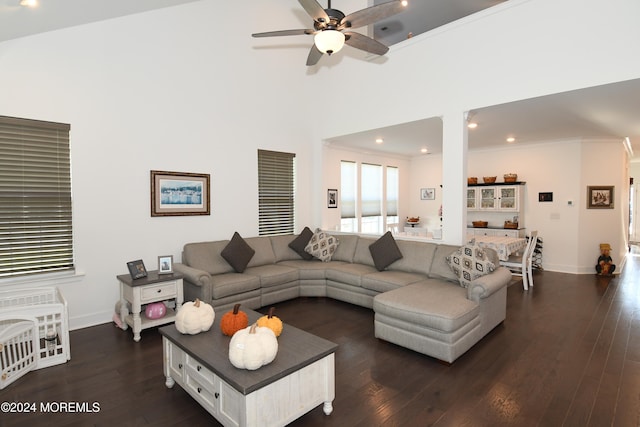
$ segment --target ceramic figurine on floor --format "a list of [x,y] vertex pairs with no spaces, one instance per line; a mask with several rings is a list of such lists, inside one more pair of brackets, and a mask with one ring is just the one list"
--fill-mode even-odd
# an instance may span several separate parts
[[607,243],[601,243],[600,248],[601,254],[598,259],[598,263],[595,267],[598,275],[607,276],[612,275],[615,270],[616,265],[612,263],[612,259],[610,255],[611,246]]

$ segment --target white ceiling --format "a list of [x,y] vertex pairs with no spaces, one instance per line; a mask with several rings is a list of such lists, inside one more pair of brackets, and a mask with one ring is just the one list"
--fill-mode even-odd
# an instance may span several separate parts
[[[621,140],[629,136],[636,157],[640,157],[640,79],[490,107],[471,112],[472,119],[479,124],[478,128],[469,132],[469,147],[473,149],[504,144],[507,136],[513,135],[519,144],[578,138],[591,139],[601,138]],[[0,42],[29,35],[200,0],[40,0],[40,5],[33,9],[21,7],[18,0],[0,0]],[[374,25],[374,36],[386,44],[394,44],[407,38],[408,33],[416,35],[499,3],[506,0],[413,0],[409,5],[410,10]],[[329,143],[370,151],[382,151],[407,156],[418,156],[420,148],[425,147],[432,153],[441,152],[442,128],[439,117],[334,138]],[[385,138],[382,145],[374,144],[377,137]],[[375,5],[388,0],[374,0]]]
[[[613,141],[621,141],[628,136],[636,159],[640,157],[640,79],[541,97],[473,110],[469,114],[470,119],[478,124],[477,129],[470,129],[468,134],[469,149],[476,149],[509,145],[505,138],[512,136],[517,139],[514,144],[523,144],[578,139],[609,139]],[[327,142],[334,145],[371,152],[377,151],[411,157],[421,155],[420,148],[427,148],[431,154],[441,153],[442,144],[442,123],[439,117],[332,138]],[[381,138],[385,141],[380,145],[375,143],[376,138]]]

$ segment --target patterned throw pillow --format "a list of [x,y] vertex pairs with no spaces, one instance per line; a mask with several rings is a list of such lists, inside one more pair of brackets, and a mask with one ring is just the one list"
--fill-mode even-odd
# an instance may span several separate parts
[[495,264],[489,260],[489,258],[483,249],[472,240],[467,244],[463,246],[446,258],[449,265],[458,279],[461,286],[467,288],[473,280],[490,273],[495,270]]
[[337,239],[318,228],[313,235],[306,246],[305,251],[324,262],[329,262],[339,243]]

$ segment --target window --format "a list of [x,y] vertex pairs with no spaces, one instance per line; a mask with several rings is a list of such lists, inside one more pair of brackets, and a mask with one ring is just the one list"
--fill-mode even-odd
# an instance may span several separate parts
[[341,189],[340,193],[341,201],[341,225],[340,230],[348,232],[358,232],[358,224],[356,214],[357,186],[357,165],[355,162],[343,161],[341,163]]
[[341,166],[341,231],[381,234],[389,224],[398,224],[398,209],[399,175],[397,167],[342,161]]
[[388,226],[393,224],[397,225],[399,223],[398,208],[399,178],[399,171],[398,167],[387,166],[386,171],[387,176],[386,191],[386,216],[387,220],[386,223]]
[[70,125],[0,116],[0,278],[4,278],[37,273],[55,272],[73,269],[72,211],[69,136]]
[[262,150],[258,150],[258,172],[259,190],[258,194],[259,206],[259,236],[271,235],[294,234],[295,206],[294,202],[295,190],[295,154]]

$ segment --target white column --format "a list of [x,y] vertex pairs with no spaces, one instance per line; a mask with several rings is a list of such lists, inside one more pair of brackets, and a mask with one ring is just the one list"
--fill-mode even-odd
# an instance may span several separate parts
[[466,239],[466,220],[467,216],[466,203],[468,138],[466,123],[466,113],[458,111],[446,113],[442,118],[443,124],[443,168],[442,177],[443,187],[442,191],[443,197],[443,240],[449,244],[462,245]]

